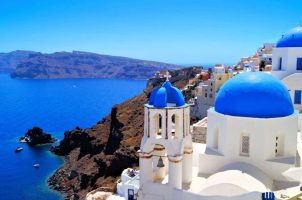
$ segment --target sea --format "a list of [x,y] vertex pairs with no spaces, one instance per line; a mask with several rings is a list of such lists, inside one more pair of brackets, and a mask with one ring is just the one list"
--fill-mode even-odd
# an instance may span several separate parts
[[[47,182],[48,178],[64,163],[63,159],[49,152],[50,145],[43,145],[35,147],[29,147],[25,144],[19,143],[18,138],[26,133],[26,131],[34,126],[39,126],[46,132],[50,133],[59,140],[63,139],[63,133],[76,127],[87,128],[95,124],[110,112],[113,105],[120,103],[138,94],[143,91],[146,85],[146,80],[93,79],[71,79],[27,80],[11,79],[9,74],[0,74],[0,200],[59,200],[64,198],[61,194],[49,188]],[[17,147],[21,147],[25,149],[18,153],[13,152]],[[40,168],[34,168],[33,164],[40,164]]]

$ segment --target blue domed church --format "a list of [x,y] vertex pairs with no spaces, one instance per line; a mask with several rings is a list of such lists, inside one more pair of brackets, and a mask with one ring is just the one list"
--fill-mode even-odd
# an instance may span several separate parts
[[[283,34],[276,44],[276,48],[273,49],[272,56],[272,75],[278,78],[285,84],[288,89],[294,105],[294,108],[302,112],[302,27],[300,26],[295,28],[294,28]],[[300,124],[299,122],[299,129],[301,129]]]
[[[300,157],[297,152],[298,113],[294,109],[290,95],[285,85],[275,77],[267,73],[261,72],[244,72],[234,77],[224,84],[218,93],[216,98],[215,107],[208,111],[208,119],[207,142],[205,150],[199,157],[199,174],[206,174],[211,177],[207,179],[207,183],[201,192],[208,195],[235,195],[252,194],[253,191],[278,191],[299,183],[290,180],[284,174],[296,167],[300,167]],[[242,199],[251,199],[256,198],[251,196],[246,196]],[[251,176],[252,180],[246,177]]]
[[161,199],[166,200],[222,200],[226,199],[247,200],[260,200],[263,192],[275,192],[275,195],[280,197],[289,187],[291,191],[299,189],[299,182],[302,177],[301,159],[302,151],[302,143],[298,136],[298,112],[294,109],[289,91],[283,83],[277,78],[268,73],[260,72],[244,72],[232,78],[223,85],[216,96],[215,106],[208,110],[208,117],[207,140],[206,144],[193,143],[190,128],[189,105],[185,101],[181,91],[172,85],[168,79],[151,93],[149,101],[145,106],[145,125],[139,153],[140,167],[140,186],[138,194],[139,200]]

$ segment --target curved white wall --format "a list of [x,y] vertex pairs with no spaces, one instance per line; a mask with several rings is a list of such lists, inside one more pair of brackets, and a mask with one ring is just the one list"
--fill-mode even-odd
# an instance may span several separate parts
[[[289,167],[294,166],[295,162],[297,147],[298,114],[297,113],[290,116],[279,118],[271,118],[267,119],[259,118],[237,117],[225,115],[218,113],[213,109],[208,110],[207,150],[205,154],[200,154],[200,161],[199,172],[205,174],[212,174],[216,172],[225,165],[235,162],[245,162],[254,165],[276,180],[285,180],[281,173]],[[249,155],[241,155],[241,139],[242,135],[249,135]],[[218,146],[217,150],[213,149],[213,145],[216,138],[215,133],[218,128],[219,129]],[[278,145],[281,146],[276,153],[276,137],[278,137]],[[217,155],[210,151],[217,151]]]

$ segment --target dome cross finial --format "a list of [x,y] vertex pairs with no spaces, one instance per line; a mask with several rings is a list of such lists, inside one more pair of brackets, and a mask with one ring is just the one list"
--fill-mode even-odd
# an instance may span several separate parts
[[166,74],[164,77],[166,77],[166,81],[169,81],[169,78],[171,78],[171,76],[168,70],[167,69]]

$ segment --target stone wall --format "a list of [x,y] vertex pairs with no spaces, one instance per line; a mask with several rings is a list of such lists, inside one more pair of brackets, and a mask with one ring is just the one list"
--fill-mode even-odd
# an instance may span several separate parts
[[194,124],[193,124],[192,141],[195,143],[201,143],[206,144],[207,125],[207,117],[206,117],[201,120]]

